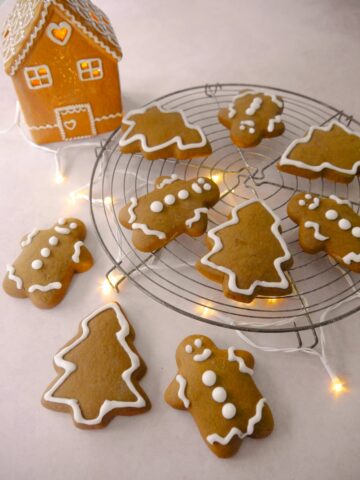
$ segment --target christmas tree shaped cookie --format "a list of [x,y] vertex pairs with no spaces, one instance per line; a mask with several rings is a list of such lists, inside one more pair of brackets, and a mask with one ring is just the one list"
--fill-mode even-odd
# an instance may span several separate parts
[[245,437],[260,438],[266,437],[272,432],[274,425],[272,414],[266,400],[258,390],[253,380],[254,358],[250,353],[230,347],[226,350],[218,349],[214,343],[207,337],[200,335],[191,335],[181,342],[176,352],[176,360],[178,368],[178,373],[168,387],[164,396],[166,402],[174,408],[181,410],[188,410],[192,415],[207,446],[219,457],[229,457],[236,453]]
[[251,302],[255,296],[262,295],[281,296],[291,292],[291,288],[284,271],[292,266],[292,258],[285,242],[281,235],[280,220],[262,200],[249,200],[233,208],[229,220],[208,231],[207,236],[207,243],[210,250],[196,265],[199,271],[212,280],[222,283],[224,294],[228,297],[243,302]]
[[343,200],[332,194],[329,198],[320,198],[319,196],[308,193],[301,193],[294,196],[288,204],[288,214],[291,219],[299,225],[299,241],[303,250],[309,253],[315,253],[322,250],[325,251],[343,266],[353,271],[360,273],[360,217],[352,208],[350,202]]
[[150,408],[150,403],[138,383],[145,373],[146,367],[133,346],[134,333],[119,305],[113,302],[99,309],[81,322],[79,333],[54,356],[54,364],[58,375],[45,392],[42,399],[42,404],[49,409],[72,413],[75,426],[82,428],[100,428],[106,426],[115,415],[133,415],[144,412]]
[[282,117],[284,105],[282,98],[265,92],[249,90],[245,90],[234,98],[228,108],[224,108],[220,109],[218,116],[220,123],[229,129],[232,142],[236,145],[241,148],[253,147],[260,143],[263,138],[269,138],[278,136],[283,134],[285,127]]
[[348,183],[352,181],[354,177],[360,173],[360,134],[352,131],[338,121],[334,120],[327,125],[322,127],[312,126],[304,138],[297,139],[291,143],[282,156],[277,166],[280,171],[312,179],[319,177],[323,177],[336,182]]
[[121,151],[125,153],[142,153],[145,158],[149,160],[172,157],[183,160],[210,154],[212,150],[203,131],[199,126],[190,124],[182,110],[167,111],[157,104],[153,104],[145,108],[131,111],[123,118],[122,129],[124,133],[119,142]]
[[74,273],[81,273],[90,269],[93,264],[93,257],[85,246],[83,241],[86,235],[86,228],[83,222],[76,218],[59,218],[57,223],[52,228],[45,230],[34,229],[20,241],[22,252],[12,264],[7,265],[7,273],[3,282],[3,287],[6,293],[17,298],[29,298],[33,304],[40,308],[51,308],[57,305],[64,297],[70,285]]

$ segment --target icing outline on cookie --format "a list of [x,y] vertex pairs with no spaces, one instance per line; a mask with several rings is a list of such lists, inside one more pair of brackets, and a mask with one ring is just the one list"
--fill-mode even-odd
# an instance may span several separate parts
[[[141,109],[136,109],[127,113],[121,122],[129,127],[122,136],[119,142],[119,147],[125,147],[137,141],[140,141],[141,149],[145,152],[149,153],[158,151],[175,144],[179,150],[186,150],[203,147],[207,145],[207,139],[203,131],[200,127],[190,124],[186,118],[185,113],[181,110],[165,110],[156,102]],[[180,114],[185,126],[190,129],[196,130],[200,136],[201,141],[196,143],[183,144],[181,136],[177,135],[164,143],[150,147],[147,144],[147,140],[145,135],[141,133],[137,133],[131,137],[130,135],[136,124],[136,122],[130,119],[133,115],[144,114],[148,109],[155,107],[163,113],[176,113]]]
[[[208,237],[214,242],[212,249],[200,260],[201,263],[221,272],[228,276],[228,288],[233,292],[248,296],[253,294],[257,286],[263,287],[287,289],[289,286],[289,282],[281,267],[282,264],[290,259],[291,255],[285,241],[280,232],[280,218],[261,200],[253,199],[242,203],[232,208],[231,213],[231,219],[215,227],[207,232]],[[255,280],[250,287],[246,289],[242,289],[237,286],[235,272],[224,266],[212,262],[209,258],[223,249],[223,244],[220,238],[215,234],[223,229],[236,224],[240,222],[236,212],[254,203],[260,203],[270,214],[273,218],[274,222],[271,227],[271,231],[280,244],[284,252],[284,255],[275,259],[273,263],[276,270],[281,280],[273,282],[260,280]]]
[[311,141],[314,131],[320,131],[329,132],[336,125],[350,135],[354,135],[360,138],[360,134],[353,131],[338,121],[333,119],[327,126],[311,126],[305,137],[299,139],[295,139],[287,148],[283,154],[279,162],[279,166],[285,166],[283,165],[293,166],[301,169],[314,171],[315,172],[320,172],[327,168],[328,169],[341,173],[351,175],[356,175],[357,171],[360,166],[360,159],[353,164],[352,169],[348,169],[342,168],[325,161],[318,165],[310,165],[299,160],[290,159],[288,156],[298,144],[305,144]]
[[324,241],[329,239],[329,237],[325,236],[320,233],[320,227],[319,223],[312,221],[305,221],[304,223],[304,227],[308,229],[313,228],[314,230],[314,238],[320,241]]
[[182,400],[183,403],[185,408],[187,409],[190,405],[190,401],[189,400],[186,396],[185,389],[186,391],[187,382],[185,378],[180,374],[177,374],[175,378],[179,385],[178,396],[180,400]]
[[243,358],[235,354],[235,347],[229,347],[228,350],[228,361],[232,362],[234,361],[238,362],[239,370],[241,373],[245,373],[250,375],[251,377],[254,373],[253,369],[249,368],[246,364]]
[[[235,117],[237,113],[235,104],[238,99],[243,97],[247,95],[262,95],[270,97],[273,103],[275,103],[279,108],[283,108],[284,106],[283,101],[282,101],[275,95],[265,91],[258,90],[254,90],[250,89],[233,97],[230,104],[228,108],[228,118],[232,119],[233,118]],[[245,109],[245,114],[249,116],[253,116],[255,112],[250,114],[246,113]],[[259,108],[256,110],[261,109],[262,103]],[[253,101],[255,100],[254,98]]]
[[[141,408],[146,406],[145,400],[137,390],[132,381],[131,376],[140,367],[140,361],[138,355],[131,349],[125,338],[130,334],[130,329],[129,324],[118,305],[114,303],[110,303],[100,308],[84,319],[81,323],[82,332],[80,337],[57,353],[54,358],[54,362],[56,366],[64,369],[64,372],[51,388],[45,392],[44,399],[49,402],[62,403],[72,408],[75,421],[80,424],[91,425],[99,424],[107,413],[116,408],[126,408],[130,407],[137,408]],[[69,361],[63,359],[64,356],[89,336],[90,332],[88,325],[93,318],[111,308],[115,313],[119,323],[120,329],[116,334],[116,338],[131,360],[131,366],[120,375],[129,389],[136,397],[136,401],[105,400],[99,410],[99,415],[93,419],[85,419],[82,415],[78,400],[52,396],[56,391],[76,369],[77,365]]]
[[23,281],[20,277],[15,274],[16,272],[15,267],[12,265],[9,264],[5,266],[8,274],[8,278],[16,283],[16,286],[18,290],[21,290],[23,287]]

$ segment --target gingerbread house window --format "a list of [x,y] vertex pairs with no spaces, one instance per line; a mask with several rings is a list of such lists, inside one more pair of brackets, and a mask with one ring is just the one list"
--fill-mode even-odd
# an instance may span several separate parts
[[39,66],[31,67],[27,67],[24,69],[24,73],[28,87],[31,89],[40,89],[49,87],[53,84],[51,73],[49,67],[46,65],[41,65]]
[[102,61],[98,57],[94,59],[82,59],[77,62],[77,67],[80,80],[83,81],[99,80],[99,79],[103,78],[103,74]]

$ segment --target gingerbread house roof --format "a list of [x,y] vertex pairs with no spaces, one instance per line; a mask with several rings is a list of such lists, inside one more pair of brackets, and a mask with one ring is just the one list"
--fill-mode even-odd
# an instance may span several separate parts
[[55,7],[62,12],[69,22],[80,30],[102,49],[117,60],[121,59],[122,53],[113,29],[107,16],[89,0],[17,0],[13,10],[4,25],[2,36],[3,57],[6,72],[10,75],[14,75],[23,61],[45,25],[49,11],[51,6]]

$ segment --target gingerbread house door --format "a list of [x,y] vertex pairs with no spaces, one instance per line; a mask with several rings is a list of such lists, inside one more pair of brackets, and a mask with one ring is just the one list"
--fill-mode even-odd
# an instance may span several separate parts
[[94,118],[90,104],[79,104],[54,109],[61,136],[63,140],[85,137],[92,135],[96,135],[96,128]]

